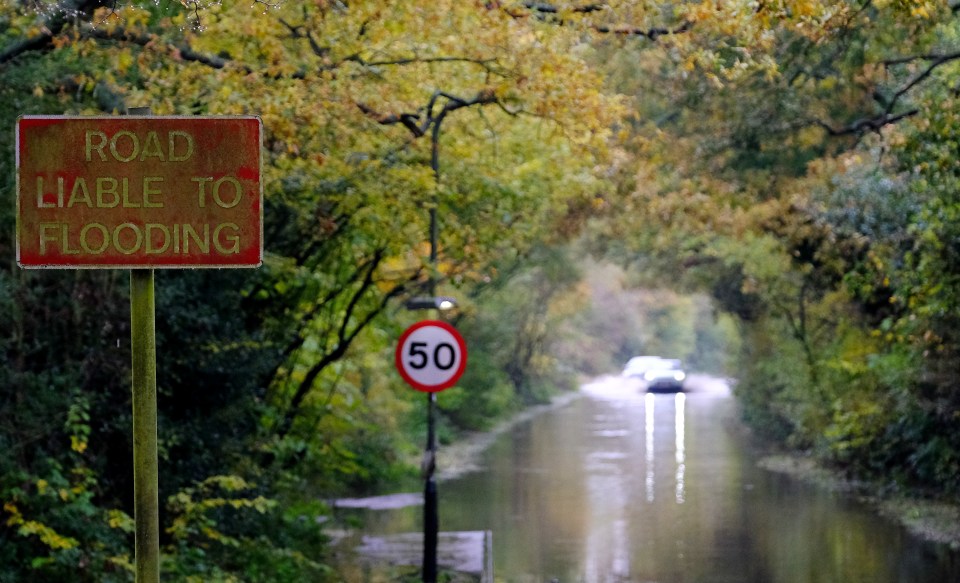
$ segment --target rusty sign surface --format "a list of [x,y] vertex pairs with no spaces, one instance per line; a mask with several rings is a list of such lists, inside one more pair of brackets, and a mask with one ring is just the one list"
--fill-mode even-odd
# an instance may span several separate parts
[[109,117],[21,116],[16,125],[17,160],[17,261],[23,268],[152,268],[253,267],[261,265],[263,252],[261,159],[262,123],[257,116],[113,116]]

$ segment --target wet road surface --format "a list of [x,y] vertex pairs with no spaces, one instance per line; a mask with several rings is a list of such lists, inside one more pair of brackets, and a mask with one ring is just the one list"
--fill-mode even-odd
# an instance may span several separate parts
[[[532,582],[643,583],[649,582],[824,583],[960,582],[960,558],[946,548],[922,542],[848,497],[757,468],[756,456],[736,422],[735,404],[724,381],[707,377],[691,377],[687,394],[647,394],[629,380],[612,376],[583,387],[584,397],[562,408],[541,415],[500,437],[483,456],[480,470],[440,484],[440,528],[445,531],[491,531],[494,567],[498,580],[520,583]],[[420,530],[420,507],[408,507],[369,514],[367,530],[378,535]]]

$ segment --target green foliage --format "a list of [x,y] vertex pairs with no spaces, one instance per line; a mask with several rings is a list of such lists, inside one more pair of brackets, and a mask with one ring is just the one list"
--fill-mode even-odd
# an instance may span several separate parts
[[440,393],[437,402],[440,410],[454,427],[465,430],[482,430],[489,429],[498,421],[515,409],[519,400],[509,379],[497,360],[497,355],[489,352],[494,346],[482,343],[486,340],[483,334],[476,331],[471,327],[464,330],[471,336],[468,351],[469,365],[457,386]]
[[[504,266],[512,273],[500,281],[500,285],[484,290],[474,299],[476,311],[462,323],[473,354],[478,354],[481,364],[503,372],[514,393],[517,402],[527,404],[546,401],[556,392],[569,389],[574,370],[556,361],[554,348],[557,341],[557,328],[562,321],[578,309],[576,284],[579,274],[566,249],[538,247],[516,267]],[[503,382],[494,374],[479,372],[492,380],[494,389]],[[506,405],[510,404],[507,400],[493,395],[492,399]]]
[[[754,13],[736,12],[734,4],[692,3],[684,7],[696,33],[663,46],[608,43],[605,67],[616,75],[615,87],[633,96],[635,115],[624,132],[622,165],[616,169],[620,196],[607,199],[606,220],[596,226],[594,244],[653,280],[669,281],[675,289],[710,292],[716,306],[739,319],[743,342],[736,391],[748,420],[766,435],[814,453],[857,474],[890,479],[894,486],[924,487],[956,495],[956,479],[950,474],[958,454],[958,394],[956,382],[960,304],[958,238],[957,104],[953,80],[957,72],[958,25],[952,8],[931,2],[850,3],[825,1],[767,3]],[[722,12],[726,25],[713,19]]]

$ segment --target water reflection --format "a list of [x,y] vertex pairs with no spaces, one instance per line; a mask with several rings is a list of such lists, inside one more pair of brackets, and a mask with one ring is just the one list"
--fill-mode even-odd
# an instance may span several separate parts
[[685,427],[684,414],[686,395],[682,393],[677,393],[675,399],[675,423],[676,445],[676,453],[675,457],[677,465],[676,476],[676,502],[683,505],[684,499],[685,459]]
[[[656,404],[658,398],[663,399],[668,397],[647,393],[644,398],[645,440],[645,455],[646,473],[645,477],[646,499],[647,503],[654,503],[656,496],[656,450],[655,446],[656,434]],[[685,500],[685,483],[686,463],[685,440],[685,413],[686,395],[678,392],[673,398],[674,402],[673,427],[675,439],[675,488],[674,497],[677,504],[683,504]]]
[[645,399],[645,425],[646,447],[646,499],[648,503],[653,503],[655,499],[655,448],[654,444],[655,436],[655,395],[651,393],[647,393]]

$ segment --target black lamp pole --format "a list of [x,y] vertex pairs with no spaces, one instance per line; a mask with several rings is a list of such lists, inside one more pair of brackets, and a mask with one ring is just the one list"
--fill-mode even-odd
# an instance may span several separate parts
[[[424,491],[424,540],[422,574],[422,583],[437,583],[437,551],[439,526],[437,486],[435,476],[436,454],[437,447],[435,426],[436,406],[436,393],[429,393],[427,409],[427,440],[423,466],[425,482]],[[431,136],[431,165],[435,179],[434,201],[429,210],[430,246],[430,259],[431,269],[429,290],[431,297],[436,297],[436,280],[438,233],[437,208],[439,200],[436,189],[439,188],[439,140],[441,124],[447,111],[443,110],[434,121]]]

